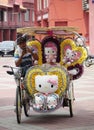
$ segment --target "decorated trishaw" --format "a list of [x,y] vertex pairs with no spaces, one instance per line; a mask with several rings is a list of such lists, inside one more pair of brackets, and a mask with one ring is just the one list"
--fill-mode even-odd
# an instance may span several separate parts
[[[37,27],[33,28],[31,27],[29,28],[24,28],[18,29],[18,33],[28,34],[32,37],[31,38],[27,40],[27,45],[32,48],[33,48],[36,53],[37,53],[39,58],[38,61],[33,61],[33,67],[30,67],[27,71],[25,77],[21,77],[21,69],[19,69],[19,73],[16,77],[18,80],[16,92],[16,108],[17,122],[19,123],[21,122],[21,118],[22,108],[24,108],[24,112],[26,116],[29,116],[30,110],[35,111],[41,113],[47,113],[52,112],[60,108],[61,107],[66,108],[64,107],[69,107],[69,113],[70,117],[73,117],[73,114],[72,105],[75,98],[74,95],[74,90],[73,81],[79,79],[82,75],[84,71],[84,62],[86,59],[88,55],[87,49],[85,45],[85,41],[84,38],[77,33],[77,28],[71,27],[51,27],[45,28]],[[11,67],[13,71],[15,68]],[[8,73],[10,73],[9,70]]]

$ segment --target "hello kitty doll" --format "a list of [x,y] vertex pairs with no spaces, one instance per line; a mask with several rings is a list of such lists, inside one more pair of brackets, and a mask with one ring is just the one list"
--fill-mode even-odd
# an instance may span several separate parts
[[[58,96],[59,95],[55,93],[58,88],[58,76],[54,75],[37,75],[35,78],[35,84],[36,90],[39,92],[37,94],[41,95],[44,97],[45,101],[44,102],[46,103],[51,102],[53,103],[52,104],[55,104],[53,102],[55,102],[53,101],[57,102],[56,99],[57,101]],[[37,101],[34,102],[36,102],[37,107],[39,104]],[[53,96],[54,94],[55,96],[56,94],[57,98]],[[34,96],[36,97],[36,95],[36,93]],[[37,99],[35,97],[35,101]],[[45,103],[42,104],[43,106],[44,104]],[[57,106],[57,103],[56,104]]]
[[55,92],[54,94],[50,94],[47,98],[47,105],[48,109],[51,109],[49,110],[54,109],[55,109],[58,104],[58,101],[59,97]]
[[44,96],[37,93],[38,94],[33,95],[35,96],[34,102],[36,103],[33,104],[33,108],[37,109],[38,110],[42,110],[43,108],[44,102],[45,98],[44,100],[45,97]]
[[66,64],[71,65],[71,63],[72,63],[76,60],[80,58],[80,57],[79,53],[73,50],[69,47],[65,49],[65,55],[63,59],[63,62]]
[[45,45],[45,50],[44,50],[46,62],[49,64],[55,64],[56,63],[57,53],[57,49],[54,43],[50,42]]

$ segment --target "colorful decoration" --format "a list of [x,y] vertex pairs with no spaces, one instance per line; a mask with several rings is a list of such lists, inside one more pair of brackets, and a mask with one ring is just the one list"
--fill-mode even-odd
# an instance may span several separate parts
[[41,71],[43,70],[36,66],[32,67],[30,67],[27,72],[25,76],[25,85],[27,90],[30,95],[31,96],[32,96],[37,92],[35,88],[35,77],[38,75],[45,75],[45,72]]
[[[42,50],[41,50],[41,43],[38,40],[32,40],[32,41],[29,41],[27,42],[27,45],[32,48],[34,50],[34,53],[37,53],[38,54],[39,59],[37,63],[38,65],[42,65]],[[36,62],[36,61],[35,62]],[[36,63],[35,64],[36,64]]]
[[46,60],[47,63],[51,64],[55,64],[56,63],[57,55],[57,49],[54,43],[53,42],[50,42],[46,43],[44,51]]
[[55,109],[57,107],[59,98],[58,94],[54,93],[55,94],[49,94],[47,98],[47,109],[50,110]]
[[33,108],[37,109],[38,110],[43,110],[44,109],[45,101],[45,96],[44,95],[39,93],[35,93],[34,95],[34,99]]
[[58,88],[56,92],[59,96],[62,96],[66,89],[68,88],[69,84],[69,78],[70,80],[67,70],[63,67],[59,68],[61,67],[53,67],[49,69],[47,74],[52,75],[57,75],[58,77]]
[[39,93],[35,93],[34,96],[35,101],[34,102],[33,107],[36,109],[44,110],[45,109],[52,109],[56,108],[58,100],[57,99],[59,98],[58,94],[55,93],[55,92],[58,88],[58,77],[55,75],[37,75],[35,78],[35,87],[38,92]]
[[[71,75],[71,79],[74,80],[75,80],[81,77],[84,71],[84,69],[83,65],[77,64],[73,66],[69,66],[67,69],[70,75]],[[75,71],[75,72],[74,73],[74,71]]]
[[47,36],[43,38],[42,41],[42,50],[43,54],[42,52],[43,56],[42,54],[43,59],[43,63],[55,64],[56,62],[60,62],[60,52],[59,39],[58,41],[57,37],[51,36]]
[[72,65],[74,66],[74,65],[78,64],[82,64],[87,57],[87,52],[86,48],[85,48],[81,46],[77,46],[74,41],[70,38],[65,38],[67,39],[63,40],[63,43],[62,41],[60,46],[61,48],[61,65],[65,66],[66,68]]
[[[58,94],[59,96],[63,95],[63,94],[69,85],[69,78],[68,73],[66,69],[62,67],[63,68],[55,67],[51,68],[47,70],[45,70],[45,68],[39,66],[35,66],[30,68],[29,68],[26,74],[25,79],[25,85],[29,94],[32,96],[35,96],[33,95],[37,92],[42,92],[42,93],[44,92],[45,94],[54,92]],[[39,88],[39,84],[40,85],[42,84],[45,89],[45,91],[43,88],[43,92],[40,86]],[[35,82],[36,81],[38,82]]]

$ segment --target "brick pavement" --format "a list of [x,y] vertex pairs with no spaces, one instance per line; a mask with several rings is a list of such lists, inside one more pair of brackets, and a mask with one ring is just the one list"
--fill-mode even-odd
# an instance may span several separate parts
[[[15,96],[13,96],[13,100],[11,100],[12,95],[8,98],[9,97],[5,96],[4,103],[6,99],[6,107],[3,103],[3,106],[0,107],[0,130],[94,130],[94,66],[92,66],[90,67],[85,69],[83,76],[79,79],[74,81],[75,103],[74,101],[73,107],[74,117],[72,118],[69,117],[69,112],[68,108],[61,108],[54,112],[50,113],[40,114],[42,113],[37,113],[31,110],[31,116],[29,117],[25,117],[24,113],[22,113],[22,122],[19,126],[16,121],[16,116],[14,112],[14,110],[13,101]],[[7,88],[7,92],[9,90],[14,91],[12,90],[16,88],[11,88],[11,84],[8,90]],[[4,92],[2,87],[2,89],[0,89],[0,92]],[[2,99],[3,98],[0,98],[0,104]],[[8,101],[9,99],[10,103],[9,105]]]

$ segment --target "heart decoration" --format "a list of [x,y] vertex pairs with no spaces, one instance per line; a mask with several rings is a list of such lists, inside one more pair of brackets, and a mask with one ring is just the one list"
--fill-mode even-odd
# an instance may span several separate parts
[[27,72],[25,78],[25,83],[24,81],[25,85],[25,86],[30,96],[34,96],[34,94],[38,92],[37,91],[35,88],[35,77],[38,75],[51,75],[49,76],[54,75],[58,76],[58,88],[56,92],[59,96],[63,96],[62,95],[65,91],[69,85],[69,78],[68,73],[65,68],[61,67],[63,68],[55,67],[53,67],[45,71],[45,68],[43,67],[37,66],[33,66],[35,67],[30,67]]
[[42,54],[41,43],[37,40],[30,40],[32,41],[28,41],[27,44],[27,45],[33,49],[33,51],[36,51],[38,55],[39,59],[38,60],[38,65],[42,65]]
[[61,42],[60,47],[61,48],[60,52],[61,56],[60,54],[61,58],[60,56],[61,61],[61,65],[65,66],[67,68],[72,65],[75,66],[73,65],[79,64],[83,64],[83,63],[87,57],[88,56],[87,51],[87,49],[86,48],[81,46],[77,46],[74,40],[70,38],[67,38],[62,41],[64,42]]
[[35,76],[40,75],[45,75],[45,71],[44,73],[43,70],[41,68],[34,66],[35,67],[30,67],[27,71],[26,73],[24,82],[27,90],[30,95],[31,96],[32,96],[37,92],[35,88]]

